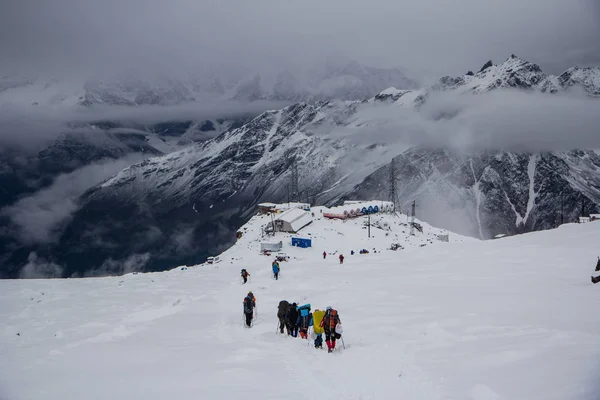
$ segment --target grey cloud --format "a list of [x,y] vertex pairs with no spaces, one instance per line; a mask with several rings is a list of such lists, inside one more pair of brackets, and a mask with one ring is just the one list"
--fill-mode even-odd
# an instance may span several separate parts
[[581,148],[600,148],[600,135],[597,130],[600,125],[600,101],[574,91],[569,93],[552,95],[512,90],[497,90],[483,95],[463,95],[453,92],[430,94],[426,103],[420,110],[399,108],[393,104],[378,106],[360,116],[367,121],[373,121],[373,126],[350,128],[341,128],[332,133],[333,137],[348,137],[357,144],[383,143],[396,150],[396,155],[411,145],[438,148],[450,148],[466,152],[484,150],[533,151],[560,151]]
[[573,65],[599,62],[600,15],[595,0],[463,0],[457,1],[435,0],[417,2],[406,0],[342,0],[290,2],[271,0],[239,0],[211,1],[175,0],[168,2],[153,0],[112,0],[102,1],[80,0],[8,0],[0,14],[0,69],[24,71],[30,70],[88,74],[92,71],[114,71],[124,68],[155,69],[202,72],[215,68],[222,72],[246,67],[268,73],[287,67],[304,67],[322,63],[327,59],[345,57],[380,66],[401,65],[414,72],[433,77],[449,74],[459,74],[475,68],[488,59],[502,59],[512,52],[550,68],[553,74]]
[[133,272],[141,271],[151,258],[149,253],[136,253],[122,260],[117,260],[110,258],[104,261],[101,266],[91,271],[85,272],[84,277],[104,276],[111,275],[121,275]]
[[215,100],[210,102],[205,101],[169,106],[160,106],[148,105],[132,107],[116,106],[101,106],[74,108],[54,109],[50,107],[42,107],[19,105],[5,105],[0,108],[0,147],[38,148],[44,144],[48,144],[59,135],[74,130],[94,133],[88,129],[78,127],[91,123],[102,121],[120,122],[124,125],[131,124],[152,124],[160,122],[211,119],[221,118],[228,119],[256,115],[267,109],[278,109],[290,104],[285,102],[259,101],[248,103]]
[[29,253],[27,264],[22,267],[19,277],[23,279],[34,279],[57,278],[61,278],[64,268],[61,266],[52,262],[48,261],[43,258],[38,256],[35,252]]
[[137,156],[131,156],[115,161],[114,160],[92,164],[81,168],[70,173],[58,176],[50,187],[41,190],[28,197],[22,199],[13,205],[0,209],[0,214],[7,216],[17,228],[19,238],[23,244],[41,244],[55,242],[59,237],[60,229],[70,218],[79,207],[77,201],[78,197],[88,189],[104,180],[133,163],[142,160]]

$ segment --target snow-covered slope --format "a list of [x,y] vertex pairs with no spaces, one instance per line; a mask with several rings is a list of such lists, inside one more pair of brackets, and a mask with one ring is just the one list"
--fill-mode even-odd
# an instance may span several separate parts
[[[131,274],[121,277],[71,280],[0,281],[0,319],[5,323],[0,331],[0,380],[3,396],[10,399],[159,399],[345,399],[525,399],[596,400],[600,340],[596,321],[598,289],[589,282],[598,254],[600,224],[565,225],[558,229],[487,242],[467,240],[461,243],[428,242],[427,246],[406,246],[404,250],[348,255],[354,244],[382,249],[380,230],[368,241],[366,232],[353,223],[316,221],[300,234],[315,236],[313,249],[284,249],[293,255],[289,262],[282,262],[280,280],[272,280],[271,258],[255,254],[255,235],[263,221],[252,219],[238,245],[222,254],[220,263],[149,274]],[[281,299],[312,304],[313,309],[333,306],[339,311],[345,332],[334,353],[314,349],[309,342],[277,334],[277,304]],[[250,289],[256,295],[258,307],[253,327],[247,330],[242,323],[242,299]],[[334,253],[322,260],[322,251],[345,253],[345,264],[340,266]],[[249,283],[241,286],[239,272],[244,267],[252,274]]]
[[[315,131],[322,129],[330,130],[341,124],[353,123],[357,109],[372,106],[368,104],[334,102],[312,105],[302,103],[277,111],[266,112],[249,123],[209,141],[197,144],[164,157],[152,158],[126,169],[81,197],[81,208],[67,227],[57,247],[47,255],[84,252],[87,256],[84,264],[72,258],[66,269],[68,276],[96,268],[108,258],[119,260],[129,258],[133,245],[139,252],[151,254],[151,259],[146,268],[163,269],[167,263],[192,262],[232,240],[234,230],[254,212],[256,204],[261,201],[284,201],[287,197],[292,163],[297,160],[301,198],[330,198],[347,191],[394,155],[388,147],[353,143],[348,141],[316,135]],[[102,246],[80,242],[81,235],[96,237]],[[136,227],[133,232],[124,226]]]

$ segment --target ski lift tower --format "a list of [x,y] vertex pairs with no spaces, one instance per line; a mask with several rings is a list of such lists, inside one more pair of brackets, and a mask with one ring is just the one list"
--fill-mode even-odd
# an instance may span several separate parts
[[410,235],[415,235],[414,230],[415,232],[415,222],[416,204],[416,200],[413,200],[412,206],[411,219],[411,226]]
[[298,167],[298,163],[296,158],[294,157],[292,161],[291,170],[292,168],[291,175],[291,197],[293,201],[301,202],[300,201],[299,178]]
[[394,208],[393,212],[398,212],[396,207],[397,203],[397,194],[396,177],[397,179],[396,168],[394,158],[391,159],[390,166],[390,172],[388,177],[389,191],[388,198],[389,196],[389,201],[393,203],[393,208]]

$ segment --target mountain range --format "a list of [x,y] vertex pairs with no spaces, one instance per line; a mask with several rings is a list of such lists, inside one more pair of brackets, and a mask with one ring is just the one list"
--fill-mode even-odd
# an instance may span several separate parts
[[174,105],[204,101],[233,101],[244,102],[260,100],[270,100],[292,102],[303,101],[312,102],[332,99],[359,100],[374,96],[383,88],[391,86],[410,89],[418,87],[418,83],[398,68],[379,68],[362,65],[354,60],[342,65],[334,64],[306,72],[294,73],[288,70],[280,71],[272,76],[244,71],[234,74],[221,74],[217,71],[202,73],[181,73],[176,77],[165,74],[141,74],[137,71],[120,75],[71,79],[47,79],[9,75],[0,77],[0,104],[9,103],[43,106],[89,106],[100,105],[123,106],[158,105]]
[[[31,246],[11,242],[0,262],[11,267],[4,272],[8,276],[18,276],[19,267],[31,253],[61,268],[61,276],[81,276],[97,274],[117,274],[133,270],[155,271],[182,264],[196,263],[234,242],[236,229],[254,213],[256,205],[262,201],[308,200],[315,203],[331,205],[346,199],[388,198],[391,160],[398,189],[397,198],[401,210],[408,210],[413,200],[417,202],[417,214],[425,221],[456,232],[485,238],[553,227],[563,221],[571,221],[581,213],[598,212],[600,201],[600,158],[594,150],[534,153],[498,151],[463,151],[430,147],[408,147],[387,142],[380,136],[403,109],[418,113],[437,95],[447,93],[481,96],[481,101],[486,101],[486,95],[499,89],[534,92],[548,96],[577,87],[593,99],[600,94],[600,68],[571,68],[559,76],[546,75],[538,66],[513,55],[501,64],[486,63],[477,73],[470,72],[460,77],[444,77],[431,87],[416,90],[389,88],[366,100],[358,101],[335,100],[297,103],[280,110],[267,111],[239,127],[227,130],[216,137],[163,156],[150,158],[128,167],[88,191],[77,200],[78,208],[61,230],[60,238],[53,243]],[[293,165],[299,170],[299,194],[291,193],[290,182]],[[454,117],[435,115],[436,120]]]

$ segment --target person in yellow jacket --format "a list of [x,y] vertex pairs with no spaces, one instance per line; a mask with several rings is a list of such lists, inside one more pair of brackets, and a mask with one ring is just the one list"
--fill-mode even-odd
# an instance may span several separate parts
[[317,309],[313,312],[309,326],[313,326],[313,329],[315,333],[316,337],[314,342],[315,348],[322,348],[323,340],[322,335],[324,331],[323,327],[321,327],[321,323],[323,318],[325,314],[325,311]]

